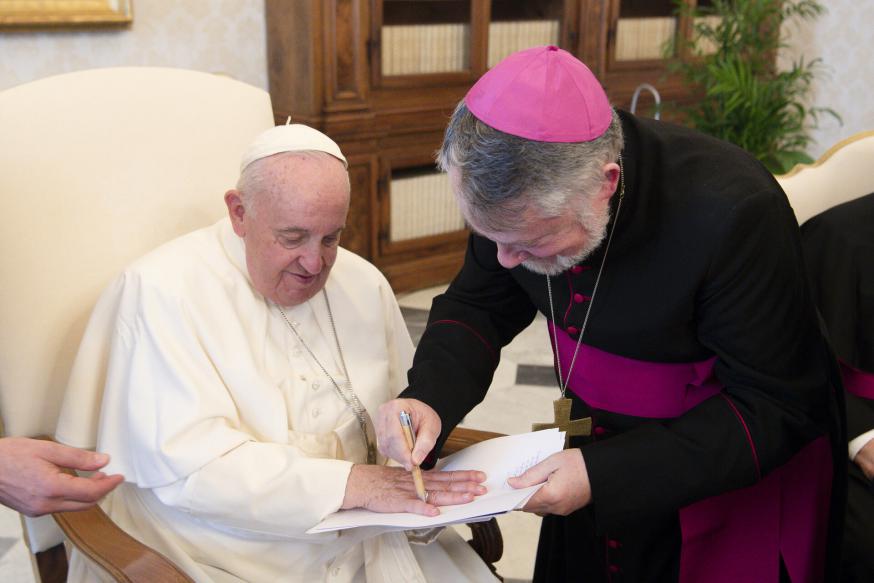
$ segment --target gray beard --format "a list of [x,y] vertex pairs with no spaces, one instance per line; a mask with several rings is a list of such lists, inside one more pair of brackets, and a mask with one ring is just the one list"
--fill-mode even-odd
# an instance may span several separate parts
[[559,275],[585,259],[600,246],[605,238],[611,214],[608,206],[602,214],[598,215],[590,211],[582,212],[579,217],[581,225],[585,232],[590,235],[589,240],[576,255],[559,255],[549,258],[530,258],[522,262],[522,266],[532,272],[548,276]]

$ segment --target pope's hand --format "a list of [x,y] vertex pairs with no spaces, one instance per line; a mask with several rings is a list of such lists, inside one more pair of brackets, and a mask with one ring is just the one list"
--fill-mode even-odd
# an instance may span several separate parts
[[591,502],[591,489],[584,460],[580,449],[574,448],[555,453],[519,476],[508,480],[509,485],[515,488],[522,488],[546,482],[526,504],[523,510],[543,516],[548,514],[567,515]]
[[854,461],[862,470],[865,476],[870,480],[874,480],[874,439],[868,441],[856,455]]
[[484,472],[474,471],[423,471],[423,478],[427,495],[426,502],[421,501],[417,496],[411,473],[401,468],[372,465],[354,465],[347,481],[345,496],[341,508],[364,508],[377,512],[408,512],[430,516],[439,515],[438,506],[461,504],[471,502],[477,495],[485,494],[486,488],[482,484],[486,478]]
[[[412,464],[419,465],[434,447],[441,431],[441,420],[435,411],[428,405],[418,400],[412,399],[396,399],[387,402],[380,406],[374,420],[378,446],[381,453],[387,457],[400,463],[408,472],[411,468]],[[411,457],[400,423],[400,411],[406,411],[410,414],[413,432],[415,436],[415,447]]]

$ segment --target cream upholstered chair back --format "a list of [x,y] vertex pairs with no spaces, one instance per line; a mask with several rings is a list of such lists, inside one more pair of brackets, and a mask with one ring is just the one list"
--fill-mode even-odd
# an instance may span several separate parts
[[[236,183],[241,151],[258,133],[274,125],[269,95],[262,90],[225,77],[181,69],[128,67],[91,70],[55,76],[0,92],[0,195],[5,219],[0,234],[0,413],[5,436],[53,435],[65,384],[87,319],[100,292],[127,263],[167,240],[215,221],[225,213],[223,194]],[[39,526],[28,525],[28,543],[34,553],[60,542],[60,533],[52,527],[47,535]]]
[[795,212],[798,223],[802,224],[810,218],[834,206],[874,192],[874,130],[856,134],[832,147],[813,164],[796,166],[791,172],[775,177],[786,193]]

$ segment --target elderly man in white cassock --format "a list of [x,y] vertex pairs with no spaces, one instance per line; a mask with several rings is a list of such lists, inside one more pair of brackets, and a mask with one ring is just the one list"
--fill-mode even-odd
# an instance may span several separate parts
[[[426,501],[418,500],[409,472],[385,465],[376,448],[370,412],[400,392],[414,351],[390,285],[374,266],[338,245],[349,209],[350,188],[345,159],[334,141],[310,127],[286,124],[263,132],[244,154],[238,186],[225,194],[228,218],[167,243],[130,265],[106,290],[96,306],[78,354],[57,435],[60,441],[81,446],[95,445],[112,456],[107,471],[122,473],[126,480],[101,506],[121,528],[172,559],[197,582],[325,581],[495,581],[488,568],[452,530],[409,538],[405,533],[365,529],[309,536],[306,531],[332,512],[346,508],[436,515],[439,505],[463,503],[484,492],[482,472],[425,472]],[[69,581],[101,580],[100,570],[74,551]],[[100,403],[89,410],[80,403]]]

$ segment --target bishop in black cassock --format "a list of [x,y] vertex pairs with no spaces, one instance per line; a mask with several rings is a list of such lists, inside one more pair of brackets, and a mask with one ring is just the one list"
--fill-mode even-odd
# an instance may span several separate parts
[[[805,277],[798,228],[787,199],[769,171],[741,149],[682,127],[612,111],[597,81],[579,60],[553,46],[513,54],[486,74],[469,92],[450,123],[443,149],[462,212],[477,232],[470,237],[463,267],[444,294],[435,298],[400,405],[428,404],[443,422],[437,449],[449,432],[486,394],[503,347],[540,312],[548,315],[550,340],[572,404],[571,418],[592,417],[592,435],[571,439],[585,463],[579,490],[590,488],[590,500],[565,515],[548,514],[542,523],[534,581],[671,581],[719,583],[832,580],[836,543],[832,536],[842,528],[846,446],[842,432],[842,399],[836,366],[820,329]],[[529,269],[528,258],[558,264],[560,257],[538,257],[538,241],[522,246],[515,259],[509,241],[523,240],[512,228],[485,228],[476,205],[513,205],[513,188],[483,195],[465,181],[488,183],[514,150],[521,165],[550,148],[534,142],[594,142],[611,133],[624,135],[620,155],[603,165],[610,210],[607,237],[588,255],[546,276]],[[545,197],[552,170],[517,188],[519,197]],[[490,159],[479,166],[455,163],[456,147]],[[385,423],[380,445],[390,453],[396,438]],[[518,212],[520,228],[524,230],[530,207]],[[569,171],[560,159],[553,173]],[[553,488],[549,482],[530,502]]]

